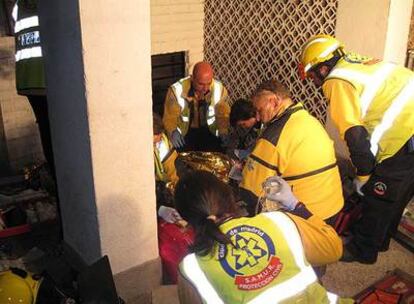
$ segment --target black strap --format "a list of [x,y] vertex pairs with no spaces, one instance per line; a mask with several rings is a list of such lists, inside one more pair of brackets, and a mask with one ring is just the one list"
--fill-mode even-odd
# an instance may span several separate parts
[[333,168],[337,166],[337,165],[336,161],[335,163],[329,165],[316,170],[311,171],[303,174],[294,176],[286,177],[282,176],[284,180],[288,181],[300,179],[311,176],[316,175],[323,172]]
[[277,166],[270,164],[262,159],[252,154],[250,156],[251,160],[252,159],[264,166],[270,169],[276,171],[280,176],[280,172]]
[[272,145],[276,146],[280,137],[282,130],[292,114],[300,110],[303,110],[303,107],[299,104],[293,104],[283,112],[281,116],[273,119],[268,125],[261,135],[260,138],[262,138],[266,140],[272,144]]

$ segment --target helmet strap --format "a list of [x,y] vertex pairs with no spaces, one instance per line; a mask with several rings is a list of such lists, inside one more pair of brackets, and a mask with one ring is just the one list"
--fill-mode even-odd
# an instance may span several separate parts
[[[315,66],[312,70],[319,79],[323,81],[329,74],[330,72],[341,58],[343,57],[342,52],[338,52],[340,51],[338,50],[334,52],[334,56],[330,59]],[[329,67],[328,68],[328,72],[326,75],[322,75],[321,71],[320,73],[320,68],[323,66]]]

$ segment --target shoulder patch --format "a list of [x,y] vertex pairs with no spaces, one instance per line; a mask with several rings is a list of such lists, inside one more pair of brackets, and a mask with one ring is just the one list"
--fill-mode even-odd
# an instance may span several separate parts
[[276,255],[276,250],[275,245],[270,237],[262,230],[256,227],[248,225],[240,225],[229,230],[226,235],[232,240],[234,246],[230,247],[220,243],[218,254],[220,265],[227,274],[234,279],[234,283],[239,290],[254,290],[262,288],[269,284],[279,275],[283,268],[283,265],[280,260]]

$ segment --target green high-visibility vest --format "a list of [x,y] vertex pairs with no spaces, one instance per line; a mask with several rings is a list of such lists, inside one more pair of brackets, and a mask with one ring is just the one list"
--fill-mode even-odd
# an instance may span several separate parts
[[45,80],[44,63],[43,61],[39,27],[39,19],[37,13],[37,0],[17,0],[13,10],[12,15],[15,21],[15,25],[14,29],[16,49],[15,57],[16,63],[16,87],[19,94],[24,95],[45,95]]

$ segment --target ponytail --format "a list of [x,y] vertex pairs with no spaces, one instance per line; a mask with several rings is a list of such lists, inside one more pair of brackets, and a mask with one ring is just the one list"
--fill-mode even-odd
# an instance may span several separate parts
[[180,215],[191,224],[196,234],[194,243],[191,248],[197,255],[204,256],[211,253],[216,243],[225,244],[231,243],[230,238],[221,232],[219,228],[223,221],[231,216],[235,216],[237,208],[231,188],[211,173],[206,171],[194,171],[181,178],[177,184],[175,192],[175,206]]
[[231,242],[230,238],[227,235],[223,234],[219,228],[220,223],[218,223],[211,219],[206,218],[196,227],[196,234],[195,241],[191,248],[197,255],[204,256],[212,252],[215,243],[226,244],[230,244]]

